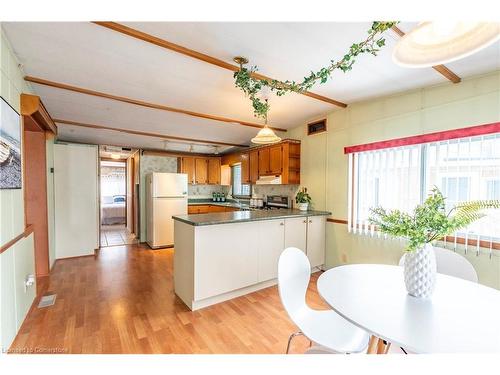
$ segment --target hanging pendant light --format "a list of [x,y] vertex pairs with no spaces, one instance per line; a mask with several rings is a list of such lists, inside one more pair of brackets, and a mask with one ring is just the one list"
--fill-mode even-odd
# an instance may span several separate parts
[[[267,115],[266,113],[265,119],[265,123],[264,127],[260,130],[259,131],[255,137],[251,139],[251,142],[257,144],[271,144],[276,143],[281,141],[281,138],[276,135],[272,129],[268,127],[267,122]],[[266,98],[266,102],[267,104],[267,100]]]
[[397,44],[393,52],[393,60],[401,66],[417,68],[424,67],[429,67],[447,63],[461,59],[473,54],[495,42],[500,39],[500,23],[476,22],[424,22],[419,25],[413,30],[402,37]]

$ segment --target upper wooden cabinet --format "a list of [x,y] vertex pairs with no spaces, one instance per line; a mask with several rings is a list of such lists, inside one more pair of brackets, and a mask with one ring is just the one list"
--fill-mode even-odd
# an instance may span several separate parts
[[249,152],[249,173],[250,183],[254,183],[258,180],[259,176],[259,154],[257,150],[256,150]]
[[196,157],[195,160],[195,180],[196,184],[207,184],[208,182],[208,159],[206,158],[202,158]]
[[269,173],[272,174],[277,175],[281,174],[283,169],[282,166],[282,159],[283,147],[281,144],[279,145],[269,147]]
[[186,173],[188,176],[188,184],[221,184],[221,157],[197,157],[187,156],[178,158],[178,169],[179,173]]
[[300,141],[287,139],[277,144],[265,146],[256,147],[244,152],[225,155],[222,158],[222,163],[230,165],[238,163],[241,163],[242,183],[256,183],[260,176],[281,176],[282,184],[300,184]]
[[243,184],[247,184],[251,182],[250,175],[250,170],[249,153],[242,153],[241,156],[241,183]]
[[178,169],[180,173],[184,173],[188,175],[188,184],[194,184],[195,182],[195,168],[194,157],[183,157],[179,158],[179,164]]
[[213,157],[208,159],[208,183],[211,184],[215,184],[219,185],[221,182],[221,159],[218,157]]
[[263,176],[271,174],[270,169],[270,151],[268,147],[257,150],[259,151],[258,152],[258,170],[259,176]]
[[276,175],[281,175],[283,170],[283,146],[280,144],[277,145],[269,146],[258,150],[259,157],[258,172],[259,176]]

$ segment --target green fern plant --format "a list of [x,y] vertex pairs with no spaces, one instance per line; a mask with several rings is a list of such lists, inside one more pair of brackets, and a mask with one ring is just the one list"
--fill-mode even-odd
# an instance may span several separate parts
[[500,209],[500,200],[479,200],[460,203],[446,213],[445,198],[436,186],[423,204],[417,206],[411,214],[397,210],[387,210],[381,207],[371,208],[370,213],[369,222],[377,227],[380,232],[397,237],[402,237],[408,239],[407,251],[413,251],[427,243],[430,243],[453,233],[460,229],[464,228],[485,216],[482,211],[486,209]]

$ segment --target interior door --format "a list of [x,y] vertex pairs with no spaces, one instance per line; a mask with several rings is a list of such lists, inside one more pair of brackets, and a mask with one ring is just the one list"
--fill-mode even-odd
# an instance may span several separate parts
[[171,216],[178,215],[182,215],[187,214],[187,198],[155,198],[153,201],[153,223],[154,227],[153,236],[153,246],[174,246],[174,221]]
[[54,144],[54,161],[55,229],[56,259],[94,254],[94,250],[99,248],[98,171],[98,147],[93,145],[59,144]]

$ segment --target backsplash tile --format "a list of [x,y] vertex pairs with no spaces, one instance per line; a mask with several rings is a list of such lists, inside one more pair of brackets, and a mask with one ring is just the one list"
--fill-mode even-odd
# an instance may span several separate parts
[[228,195],[230,188],[229,186],[213,185],[200,185],[188,185],[188,196],[191,198],[212,198],[212,194],[215,192],[221,192]]
[[293,200],[299,188],[299,185],[252,185],[252,190],[253,194],[257,194],[263,196],[272,195],[276,195],[289,196]]

